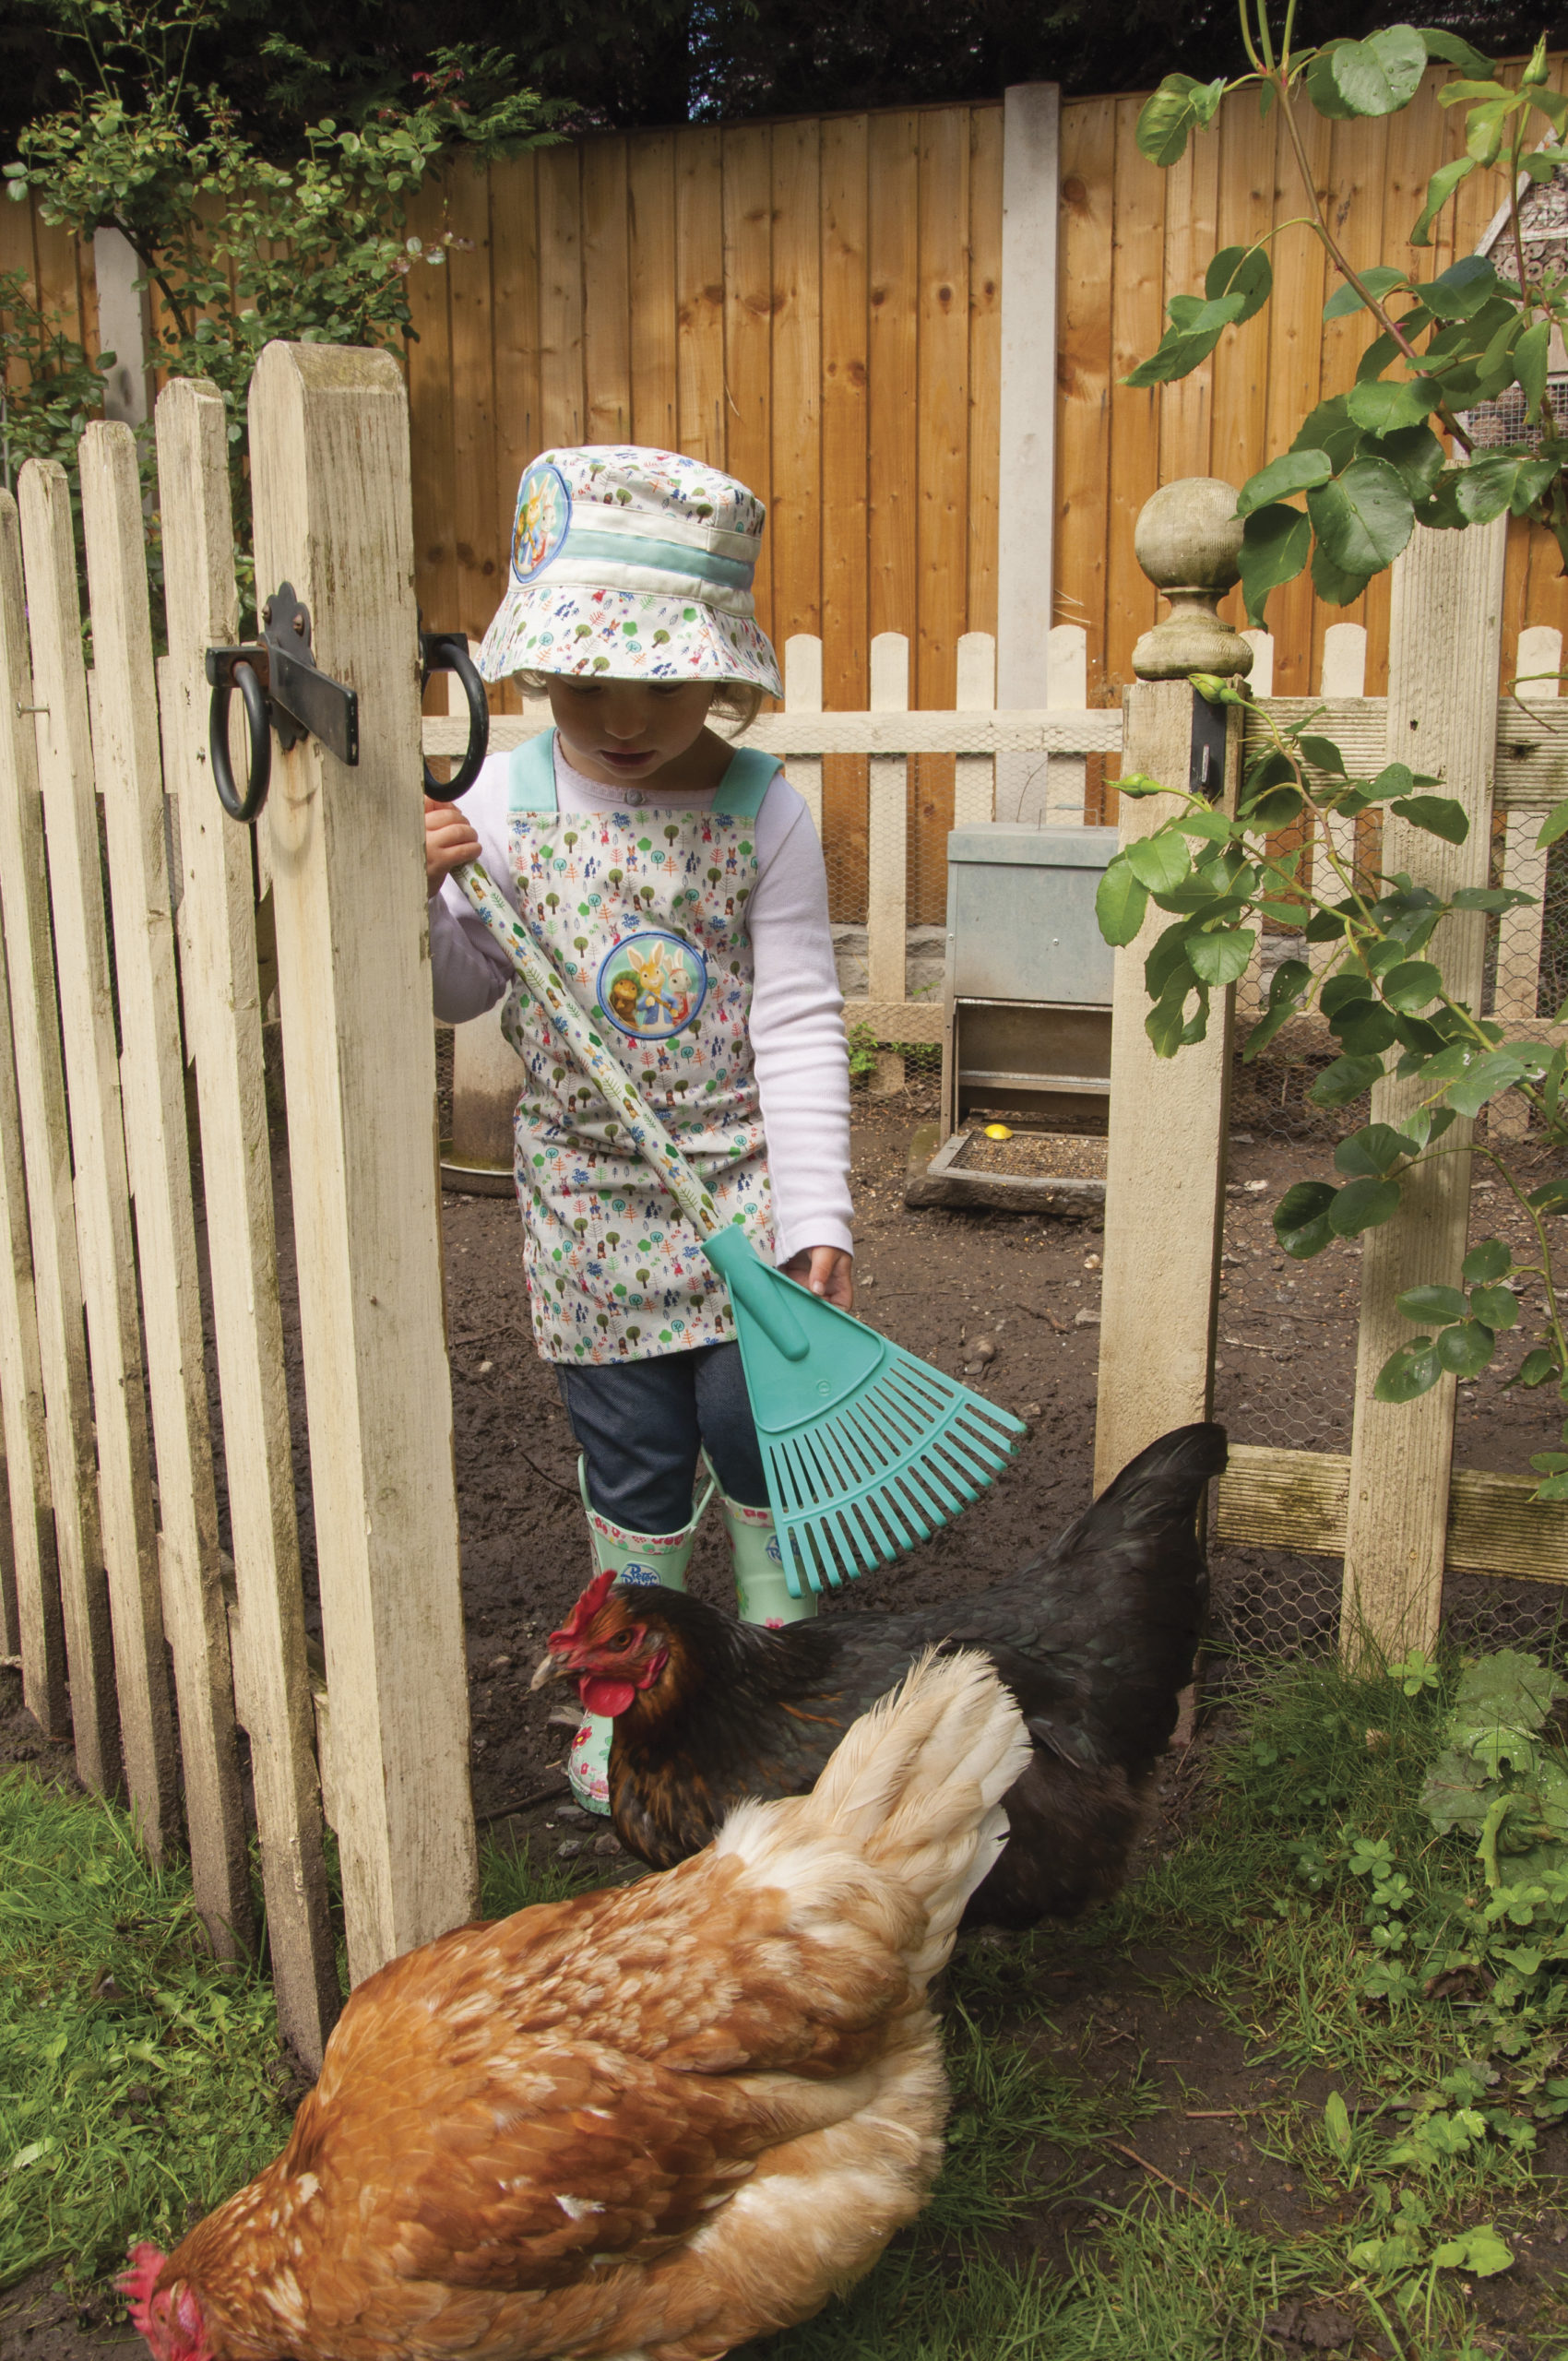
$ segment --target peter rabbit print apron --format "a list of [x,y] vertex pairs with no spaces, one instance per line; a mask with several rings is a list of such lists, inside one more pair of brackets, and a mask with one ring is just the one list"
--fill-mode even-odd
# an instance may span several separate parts
[[[778,763],[756,749],[737,752],[707,813],[679,806],[560,814],[552,730],[527,742],[511,756],[507,849],[524,918],[582,1006],[600,1018],[629,1074],[712,1193],[722,1220],[740,1218],[758,1252],[772,1259],[773,1228],[764,1134],[748,1029],[754,975],[745,909],[756,881],[755,817]],[[587,1364],[647,1358],[734,1338],[728,1291],[701,1252],[695,1229],[638,1156],[617,1150],[618,1120],[571,1062],[521,986],[515,983],[503,1009],[502,1028],[527,1069],[515,1122],[515,1173],[526,1231],[526,1262],[536,1341],[546,1360]]]

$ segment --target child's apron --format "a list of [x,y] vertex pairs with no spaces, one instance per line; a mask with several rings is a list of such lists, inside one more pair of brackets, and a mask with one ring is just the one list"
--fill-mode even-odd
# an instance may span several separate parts
[[[553,730],[519,746],[511,758],[507,849],[523,918],[582,1006],[604,1022],[607,1041],[712,1194],[722,1221],[741,1220],[758,1252],[772,1259],[773,1229],[764,1135],[749,1034],[754,967],[744,913],[756,880],[755,814],[779,764],[756,749],[737,751],[707,813],[671,805],[562,815],[557,807]],[[572,1062],[524,990],[515,983],[503,1009],[502,1028],[528,1071],[515,1121],[515,1172],[526,1233],[526,1262],[536,1341],[545,1359],[578,1365],[640,1359],[734,1339],[726,1286],[703,1255],[692,1224],[638,1156],[616,1151],[619,1121]]]

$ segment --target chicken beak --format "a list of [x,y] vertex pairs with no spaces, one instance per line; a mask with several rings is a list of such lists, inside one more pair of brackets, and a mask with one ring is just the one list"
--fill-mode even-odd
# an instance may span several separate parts
[[538,1691],[552,1680],[567,1677],[568,1667],[564,1655],[547,1651],[535,1668],[529,1682],[530,1693]]

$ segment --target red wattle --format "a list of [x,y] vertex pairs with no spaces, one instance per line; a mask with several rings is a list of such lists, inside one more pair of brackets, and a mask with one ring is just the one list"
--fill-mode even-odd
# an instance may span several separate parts
[[579,1693],[582,1703],[589,1713],[601,1716],[613,1717],[626,1711],[634,1701],[637,1691],[631,1681],[588,1674],[579,1680]]

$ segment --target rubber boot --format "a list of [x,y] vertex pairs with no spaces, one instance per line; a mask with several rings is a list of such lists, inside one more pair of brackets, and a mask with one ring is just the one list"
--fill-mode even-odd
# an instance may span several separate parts
[[720,1513],[731,1545],[735,1578],[739,1619],[772,1629],[814,1618],[818,1610],[818,1595],[808,1587],[800,1598],[790,1593],[771,1510],[743,1505],[719,1493]]
[[[674,1535],[645,1535],[622,1527],[592,1507],[588,1492],[585,1458],[578,1456],[579,1491],[588,1523],[596,1572],[613,1570],[618,1580],[628,1584],[659,1585],[683,1592],[697,1531],[717,1487],[710,1477],[686,1525]],[[567,1775],[576,1801],[592,1812],[609,1815],[608,1762],[613,1726],[612,1717],[585,1714],[568,1752]]]

